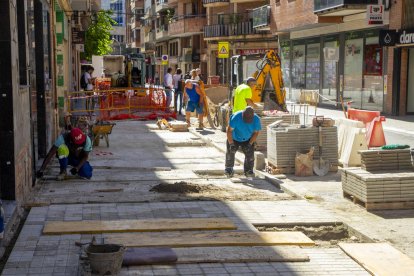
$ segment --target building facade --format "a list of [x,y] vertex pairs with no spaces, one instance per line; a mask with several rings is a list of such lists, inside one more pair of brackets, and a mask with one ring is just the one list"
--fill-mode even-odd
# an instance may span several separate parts
[[278,35],[285,83],[289,99],[294,101],[299,99],[300,90],[317,90],[321,96],[320,100],[322,104],[340,107],[341,98],[345,103],[350,102],[353,108],[380,111],[386,114],[401,115],[414,112],[414,95],[410,95],[412,85],[409,81],[410,58],[409,58],[410,48],[400,45],[386,47],[381,41],[383,31],[391,29],[411,28],[408,21],[412,22],[410,10],[413,6],[410,0],[402,2],[383,1],[383,22],[368,22],[368,5],[376,5],[379,1],[350,1],[344,0],[337,3],[318,1],[301,1],[275,0],[270,2],[272,13],[272,21],[275,26],[273,34]]

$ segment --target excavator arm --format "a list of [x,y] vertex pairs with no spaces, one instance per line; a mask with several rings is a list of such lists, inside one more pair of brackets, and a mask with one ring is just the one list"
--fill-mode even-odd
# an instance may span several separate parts
[[[273,101],[277,105],[280,110],[286,111],[286,94],[282,75],[280,59],[274,50],[269,50],[263,59],[258,61],[257,64],[258,69],[253,76],[256,80],[256,85],[252,92],[252,98],[253,102],[260,102]],[[266,90],[266,82],[269,77],[271,81],[274,91]]]

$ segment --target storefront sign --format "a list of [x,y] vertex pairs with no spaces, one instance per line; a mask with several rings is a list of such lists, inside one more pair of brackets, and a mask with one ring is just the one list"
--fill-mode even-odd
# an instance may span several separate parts
[[218,45],[218,57],[221,58],[229,58],[229,42],[219,42]]
[[382,5],[368,5],[367,8],[367,14],[368,24],[371,25],[383,24],[384,12],[384,6]]
[[85,42],[85,31],[80,31],[76,29],[72,29],[72,43],[75,44],[84,44]]
[[[238,51],[240,55],[244,55],[248,56],[249,55],[256,55],[258,54],[263,55],[267,53],[265,52],[271,49],[242,49],[238,50]],[[277,49],[272,49],[275,50]]]
[[381,30],[380,33],[379,37],[379,41],[381,46],[388,46],[403,45],[414,44],[414,30],[400,30],[402,31],[398,32],[395,30]]

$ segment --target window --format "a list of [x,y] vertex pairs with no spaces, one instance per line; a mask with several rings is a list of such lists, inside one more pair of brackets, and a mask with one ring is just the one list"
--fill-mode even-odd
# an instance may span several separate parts
[[178,42],[172,42],[174,43],[170,43],[169,46],[170,46],[169,49],[169,55],[172,56],[178,56]]

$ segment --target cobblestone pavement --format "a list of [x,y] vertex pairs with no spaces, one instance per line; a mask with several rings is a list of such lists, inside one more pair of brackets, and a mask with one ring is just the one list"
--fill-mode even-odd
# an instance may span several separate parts
[[[338,221],[342,221],[364,235],[376,241],[383,241],[388,242],[412,258],[414,258],[414,232],[410,230],[414,224],[414,219],[413,210],[388,210],[367,212],[363,207],[352,203],[348,200],[343,198],[340,172],[336,173],[331,173],[326,176],[322,177],[315,176],[303,178],[292,175],[287,175],[287,179],[279,181],[281,188],[292,193],[297,195],[301,198],[308,198],[311,202],[323,207],[324,210],[328,210],[332,212]],[[192,130],[195,134],[222,151],[225,151],[225,133],[217,130],[202,134],[198,131]],[[241,160],[244,156],[241,154],[237,156]],[[405,124],[405,122],[400,122],[400,124]]]
[[[104,220],[163,218],[195,218],[226,217],[234,221],[239,230],[257,231],[253,225],[281,224],[332,223],[338,222],[337,216],[315,204],[292,197],[265,180],[256,178],[252,180],[241,179],[234,181],[217,176],[223,171],[224,154],[213,147],[203,146],[204,140],[194,146],[194,141],[201,140],[192,133],[173,133],[166,131],[153,130],[154,124],[130,121],[117,123],[111,135],[111,147],[95,147],[91,161],[95,168],[93,181],[77,180],[73,179],[62,182],[55,181],[51,178],[42,182],[37,188],[37,194],[32,203],[53,205],[32,208],[3,271],[3,275],[78,275],[80,248],[75,246],[75,242],[89,242],[93,235],[60,235],[50,236],[42,235],[42,229],[47,221]],[[302,249],[310,256],[310,262],[296,263],[239,263],[178,265],[168,266],[146,266],[123,268],[121,275],[324,275],[367,275],[364,269],[348,257],[339,248],[310,247]],[[173,183],[177,181],[185,181],[203,185],[212,185],[229,189],[238,195],[242,191],[268,194],[263,199],[251,200],[240,200],[220,198],[203,198],[198,195],[179,198],[174,195],[156,195],[148,189],[161,182]],[[48,171],[49,177],[57,173],[58,168],[54,165]],[[94,235],[100,243],[106,234]]]

